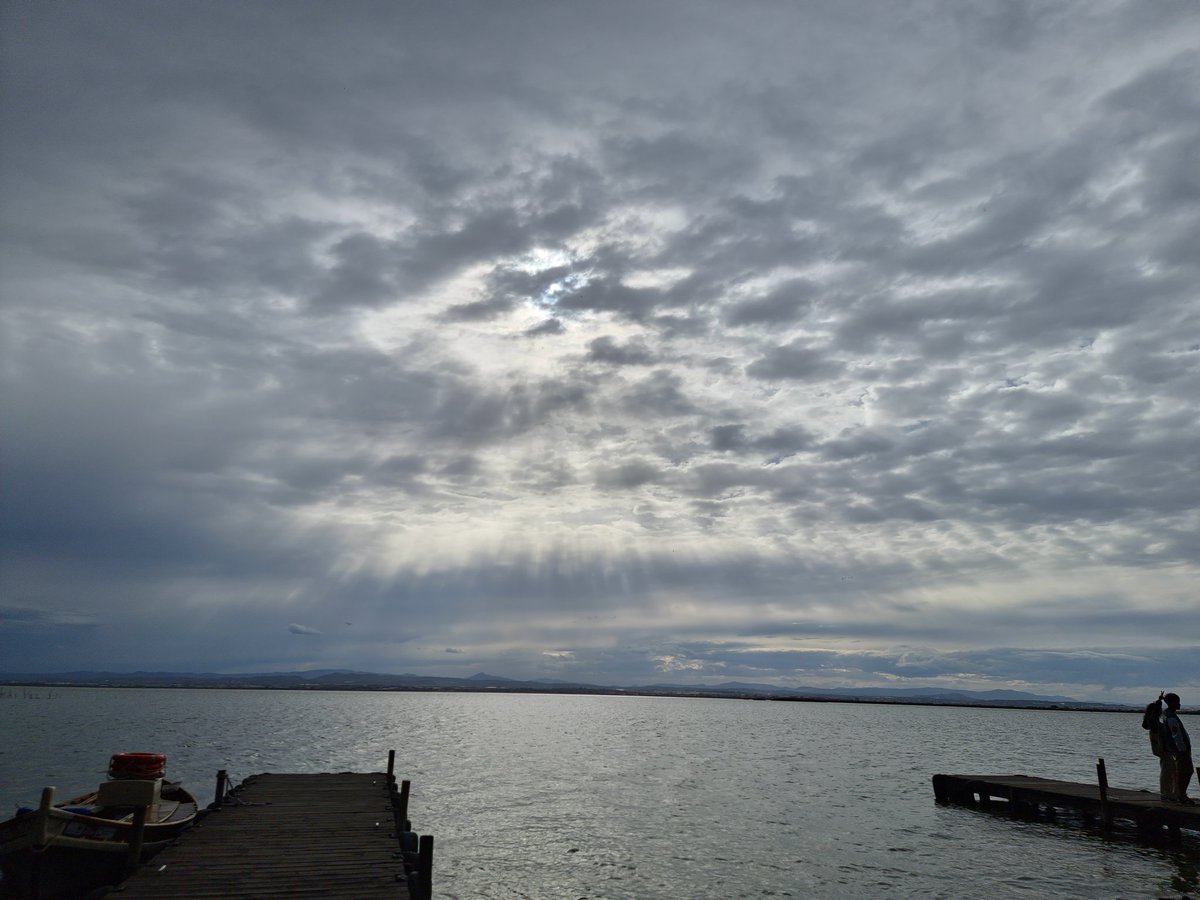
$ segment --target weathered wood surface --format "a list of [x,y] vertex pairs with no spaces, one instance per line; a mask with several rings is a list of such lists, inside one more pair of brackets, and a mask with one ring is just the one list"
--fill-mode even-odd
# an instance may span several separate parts
[[[1075,810],[1099,817],[1103,814],[1099,785],[1054,780],[1022,775],[984,775],[941,774],[932,776],[936,798],[941,802],[967,803],[988,806],[992,800],[1003,800],[1018,806],[1042,806],[1065,810]],[[1200,806],[1189,806],[1161,801],[1157,793],[1107,787],[1107,809],[1110,820],[1125,820],[1137,824],[1139,828],[1152,831],[1165,829],[1176,834],[1180,828],[1200,831]]]
[[397,832],[390,784],[386,774],[346,774],[267,774],[248,777],[221,808],[213,810],[122,885],[113,898],[271,898],[306,897],[407,900],[410,896]]

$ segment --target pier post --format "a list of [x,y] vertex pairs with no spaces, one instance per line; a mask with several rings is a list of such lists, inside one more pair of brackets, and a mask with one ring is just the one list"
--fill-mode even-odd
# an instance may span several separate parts
[[406,779],[401,782],[401,787],[397,809],[397,814],[399,821],[399,826],[402,831],[410,830],[408,819],[408,807],[410,788],[410,781]]
[[126,874],[132,874],[138,866],[141,858],[148,807],[140,804],[135,809],[132,822],[132,831],[126,863]]
[[32,868],[30,876],[30,883],[33,888],[33,896],[37,897],[41,896],[40,888],[43,871],[42,865],[45,854],[39,851],[44,850],[49,842],[49,833],[50,811],[53,806],[55,787],[45,787],[42,791],[34,834],[34,847]]
[[421,890],[421,900],[432,900],[432,876],[434,839],[432,835],[422,835],[419,839],[418,857],[419,861],[419,882]]
[[390,749],[388,752],[388,756],[387,773],[389,785],[395,782],[394,772],[395,754],[395,749]]
[[1100,808],[1103,825],[1106,830],[1111,827],[1112,822],[1108,799],[1108,783],[1104,758],[1099,758],[1096,766],[1098,775],[1099,789]]
[[55,787],[45,787],[42,791],[39,807],[37,829],[35,840],[35,846],[39,849],[45,847],[49,839],[49,829],[50,811],[53,806]]
[[224,797],[226,792],[226,788],[227,774],[226,770],[222,769],[217,772],[217,777],[214,804],[215,807],[220,808],[223,804]]

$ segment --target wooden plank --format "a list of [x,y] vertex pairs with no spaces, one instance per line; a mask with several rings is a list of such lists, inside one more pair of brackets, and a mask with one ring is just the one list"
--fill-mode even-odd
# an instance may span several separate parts
[[389,775],[347,773],[314,775],[269,773],[250,777],[217,808],[211,809],[192,827],[120,887],[121,898],[199,897],[248,898],[319,897],[404,900],[411,897],[396,828],[396,802]]

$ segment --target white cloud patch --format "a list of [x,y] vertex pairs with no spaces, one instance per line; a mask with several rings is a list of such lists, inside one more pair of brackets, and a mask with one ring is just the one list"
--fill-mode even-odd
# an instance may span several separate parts
[[705,664],[702,660],[694,659],[686,659],[671,655],[653,657],[657,669],[662,672],[702,672],[705,668]]

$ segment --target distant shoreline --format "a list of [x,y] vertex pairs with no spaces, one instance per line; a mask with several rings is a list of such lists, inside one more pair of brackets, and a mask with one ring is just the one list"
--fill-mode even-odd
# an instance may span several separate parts
[[434,685],[343,683],[336,684],[316,683],[281,684],[260,683],[234,678],[220,681],[218,675],[203,679],[182,679],[168,682],[136,679],[95,679],[65,680],[51,676],[41,678],[0,676],[0,700],[6,696],[5,688],[88,688],[214,690],[256,690],[302,692],[454,693],[655,697],[688,699],[711,699],[824,703],[849,703],[878,705],[1060,711],[1109,712],[1126,714],[1141,712],[1140,707],[1084,702],[1071,703],[1044,701],[1017,702],[1013,701],[944,699],[911,697],[890,697],[809,695],[802,691],[788,692],[647,688],[627,688],[572,685],[564,687],[515,685]]

